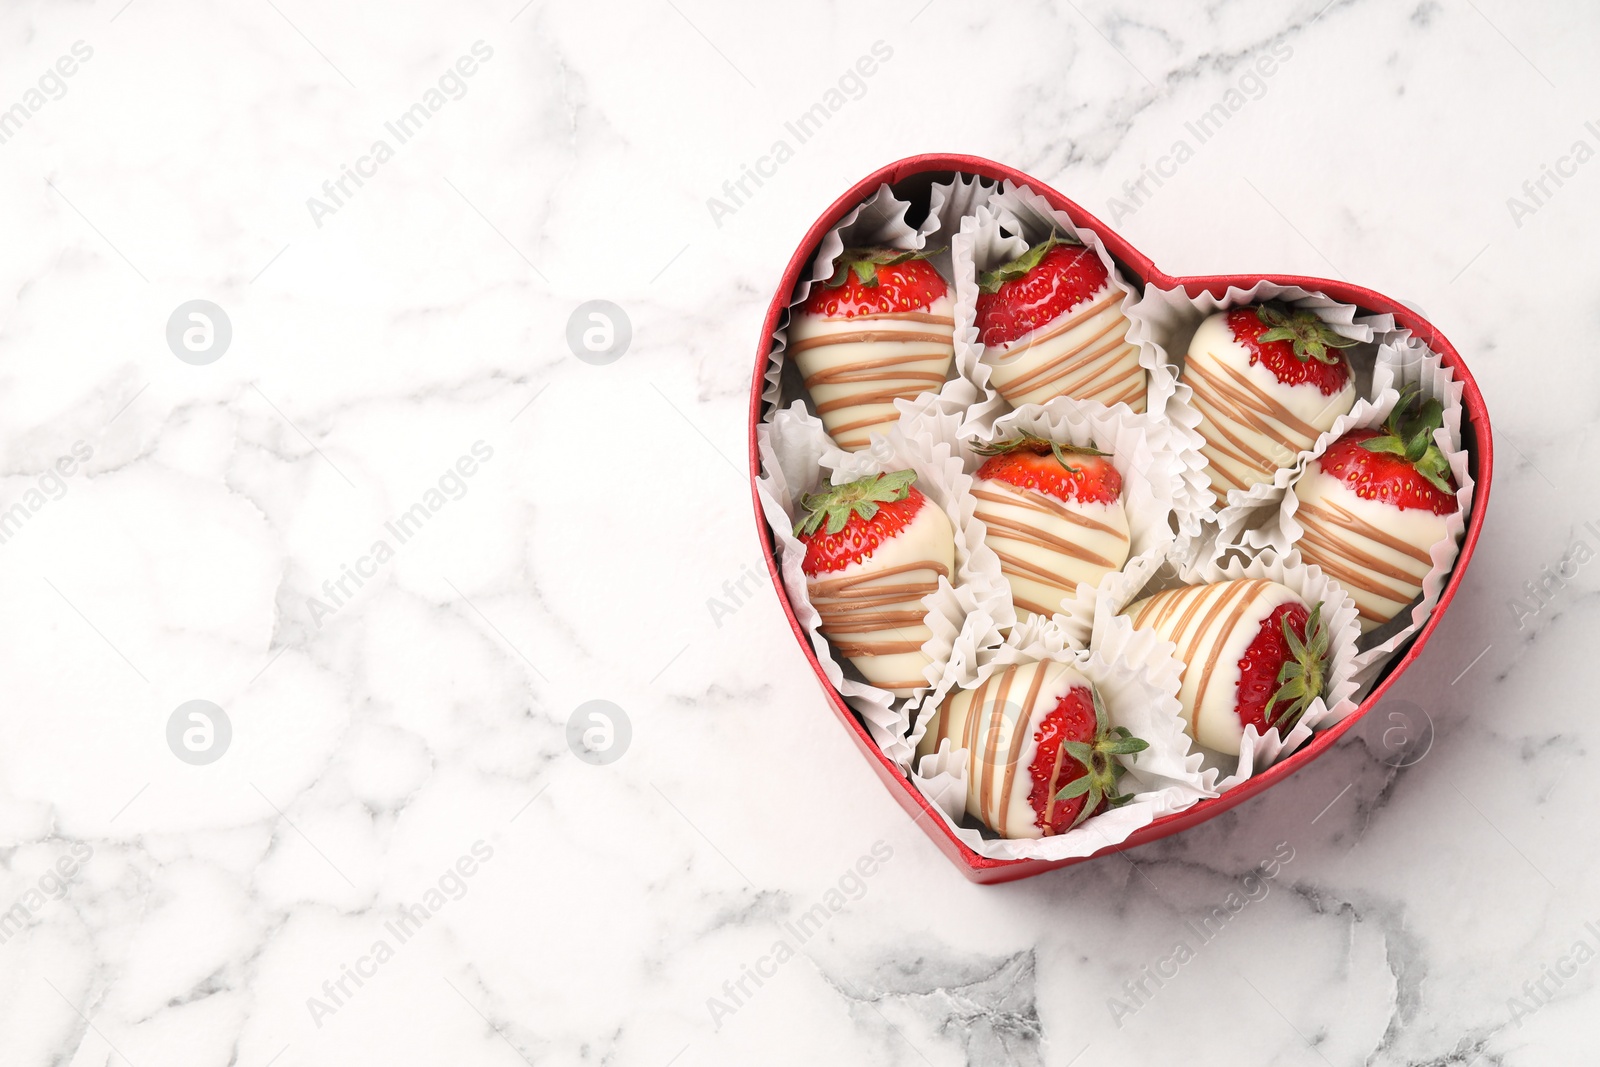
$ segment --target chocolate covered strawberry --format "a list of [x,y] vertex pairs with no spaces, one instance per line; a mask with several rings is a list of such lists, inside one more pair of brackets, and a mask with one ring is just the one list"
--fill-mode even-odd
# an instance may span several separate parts
[[893,401],[940,389],[946,380],[953,355],[953,302],[949,286],[925,258],[930,253],[865,247],[841,252],[832,278],[813,287],[807,299],[795,312],[787,333],[788,346],[827,432],[842,449],[853,451],[867,447],[872,433],[884,433],[899,417]]
[[1309,606],[1287,586],[1265,579],[1244,579],[1167,590],[1132,605],[1125,610],[1135,628],[1151,630],[1176,646],[1176,658],[1185,665],[1178,695],[1187,732],[1199,744],[1224,754],[1238,755],[1245,728],[1253,724],[1259,735],[1274,727],[1286,735],[1326,688],[1330,636],[1321,615],[1321,604]]
[[1129,556],[1130,534],[1122,499],[1122,478],[1107,455],[1092,448],[1072,447],[1025,434],[976,448],[988,457],[976,472],[972,493],[976,500],[975,514],[986,526],[985,542],[997,555],[1021,619],[1034,612],[1048,617],[1058,611],[1063,598],[1074,593],[1079,583],[1097,584],[1107,572],[1120,569]]
[[807,547],[802,565],[811,601],[821,617],[821,632],[839,654],[847,657],[869,683],[904,697],[928,685],[922,670],[931,662],[921,647],[932,635],[921,599],[938,588],[939,578],[954,579],[954,530],[946,514],[913,486],[915,472],[902,470],[829,487],[803,497],[795,535]]
[[1149,744],[1112,724],[1105,705],[1091,683],[1075,669],[1056,661],[1009,665],[972,689],[953,692],[935,709],[918,748],[918,757],[939,751],[942,741],[968,752],[966,812],[1003,838],[1036,838],[1064,833],[1093,815],[1128,802],[1132,797],[1120,794],[1117,781],[1125,769],[1117,757],[1143,751]]
[[980,275],[975,321],[993,386],[1012,406],[1046,402],[1062,395],[1106,404],[1125,403],[1138,413],[1146,409],[1146,385],[1137,347],[1125,339],[1129,324],[1120,307],[1125,293],[1112,282],[1106,266],[1093,249],[1054,234],[1016,259]]
[[1381,429],[1357,429],[1342,435],[1311,463],[1292,487],[1298,501],[1295,519],[1305,530],[1297,545],[1305,562],[1316,564],[1348,591],[1357,606],[1363,631],[1369,631],[1397,616],[1421,592],[1423,579],[1432,566],[1432,547],[1449,537],[1448,522],[1457,509],[1457,485],[1433,434],[1444,425],[1439,400],[1422,401],[1407,393]]
[[1217,312],[1203,321],[1192,339],[1181,379],[1193,388],[1194,404],[1203,418],[1197,428],[1205,443],[1200,450],[1209,461],[1207,472],[1220,504],[1226,502],[1228,491],[1271,481],[1276,470],[1288,466],[1356,402],[1352,370],[1341,350],[1357,343],[1341,336],[1311,310],[1269,301]]

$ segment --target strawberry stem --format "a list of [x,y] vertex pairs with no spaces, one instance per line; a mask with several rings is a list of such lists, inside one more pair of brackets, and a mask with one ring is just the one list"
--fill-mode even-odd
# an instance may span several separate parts
[[1112,726],[1108,712],[1098,690],[1090,686],[1096,718],[1096,732],[1092,743],[1063,741],[1060,748],[1085,768],[1085,773],[1062,788],[1055,797],[1059,802],[1085,796],[1084,804],[1068,829],[1074,828],[1094,814],[1103,801],[1112,809],[1132,801],[1133,796],[1119,793],[1117,781],[1127,770],[1115,756],[1139,752],[1149,748],[1148,742],[1133,736],[1126,727]]
[[1105,457],[1110,455],[1091,446],[1065,445],[1033,434],[1027,431],[1020,431],[1017,436],[1005,438],[991,443],[973,443],[972,450],[978,455],[990,457],[1025,449],[1040,455],[1050,452],[1062,467],[1071,474],[1077,475],[1082,472],[1067,460],[1068,454],[1095,457]]
[[844,284],[850,273],[854,273],[862,286],[872,288],[878,285],[877,269],[881,266],[892,266],[915,260],[927,259],[943,251],[943,248],[930,250],[908,250],[883,247],[862,247],[845,249],[836,260],[834,273],[824,284],[830,288],[839,288]]
[[1053,231],[1044,241],[1032,246],[1021,255],[993,270],[981,272],[978,277],[979,288],[986,293],[995,293],[1006,282],[1024,277],[1033,270],[1052,248],[1063,245],[1082,245],[1079,241]]
[[[1268,726],[1277,726],[1282,734],[1287,734],[1301,718],[1314,700],[1324,694],[1331,636],[1320,615],[1322,605],[1319,601],[1311,610],[1305,626],[1304,642],[1294,633],[1287,615],[1281,620],[1291,656],[1281,667],[1277,680],[1280,686],[1265,708],[1264,718]],[[1285,707],[1274,714],[1279,702],[1286,702]]]
[[1405,460],[1430,484],[1443,493],[1453,495],[1456,491],[1450,480],[1449,462],[1434,440],[1435,432],[1443,427],[1443,405],[1436,397],[1423,401],[1418,387],[1412,384],[1406,386],[1385,424],[1386,434],[1361,442],[1361,447],[1371,452],[1395,455]]
[[1269,328],[1256,339],[1261,343],[1276,341],[1289,341],[1295,356],[1303,362],[1313,359],[1333,366],[1342,360],[1339,356],[1327,349],[1341,349],[1357,345],[1357,340],[1340,335],[1310,309],[1294,308],[1277,301],[1269,301],[1256,307],[1257,315],[1261,322]]
[[799,504],[803,515],[794,525],[795,536],[808,536],[816,532],[826,521],[827,534],[837,534],[843,531],[852,515],[858,515],[863,520],[870,520],[877,514],[880,504],[905,500],[917,476],[914,470],[907,470],[871,475],[845,484],[832,486],[803,496]]

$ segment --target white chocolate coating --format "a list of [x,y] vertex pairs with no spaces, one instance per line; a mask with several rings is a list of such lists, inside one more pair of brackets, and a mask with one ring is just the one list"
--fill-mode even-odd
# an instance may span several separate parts
[[905,528],[861,561],[807,579],[808,593],[822,618],[821,633],[872,684],[905,698],[929,684],[922,673],[931,661],[920,647],[932,636],[920,599],[937,589],[939,577],[954,579],[955,551],[953,527],[944,511],[926,499]]
[[843,450],[854,451],[868,446],[872,432],[883,433],[899,419],[893,400],[940,389],[946,381],[953,356],[953,300],[948,292],[922,310],[847,317],[834,317],[797,311],[788,330],[788,352],[795,361],[827,432]]
[[1079,583],[1097,584],[1106,573],[1120,569],[1128,558],[1130,539],[1126,513],[1120,500],[1109,504],[1066,501],[1029,489],[1022,489],[997,479],[982,479],[974,483],[972,492],[977,501],[975,515],[986,524],[985,543],[999,555],[1002,572],[1010,585],[1020,621],[1032,614],[1054,615],[1064,597],[1074,594]]
[[1221,504],[1231,488],[1245,490],[1257,483],[1271,481],[1276,469],[1292,465],[1298,453],[1312,447],[1320,434],[1332,428],[1334,421],[1353,407],[1357,396],[1352,379],[1335,395],[1324,394],[1316,384],[1285,385],[1263,364],[1250,365],[1251,352],[1237,340],[1227,322],[1228,311],[1216,312],[1203,321],[1192,339],[1182,377],[1194,389],[1194,403],[1203,418],[1197,429],[1206,442],[1200,451],[1210,460],[1207,472]]
[[1237,712],[1241,675],[1239,664],[1270,612],[1288,602],[1305,603],[1289,588],[1267,579],[1245,579],[1164,591],[1131,605],[1124,612],[1136,628],[1151,630],[1176,646],[1175,657],[1185,665],[1179,695],[1186,730],[1197,743],[1221,753],[1238,756],[1244,729]]
[[1319,460],[1313,461],[1292,487],[1299,501],[1295,517],[1306,531],[1296,545],[1306,563],[1315,563],[1350,594],[1358,609],[1362,631],[1367,632],[1397,616],[1422,590],[1422,581],[1432,566],[1430,548],[1448,535],[1448,517],[1420,508],[1401,509],[1385,502],[1362,498],[1325,470]]
[[1048,324],[1012,342],[986,346],[982,360],[990,366],[992,386],[1014,407],[1030,403],[1042,404],[1063,395],[1110,405],[1125,401],[1135,413],[1146,410],[1146,375],[1139,363],[1139,348],[1125,339],[1129,323],[1119,308],[1124,294],[1108,281],[1091,299],[1066,312]]
[[1037,838],[1045,836],[1029,799],[1032,785],[1029,769],[1040,746],[1036,736],[1042,719],[1073,689],[1091,684],[1077,671],[1061,662],[1043,661],[1005,667],[972,690],[956,690],[936,709],[918,748],[919,757],[937,751],[942,740],[949,739],[952,749],[968,750],[966,811],[1005,838]]

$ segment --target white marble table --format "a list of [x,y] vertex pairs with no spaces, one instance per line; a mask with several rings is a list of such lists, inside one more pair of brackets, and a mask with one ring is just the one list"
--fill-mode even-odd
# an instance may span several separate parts
[[[1037,5],[826,5],[788,21],[712,0],[600,5],[105,1],[8,7],[0,17],[0,185],[7,205],[0,268],[0,645],[0,1062],[7,1065],[696,1064],[1548,1064],[1581,1062],[1599,1009],[1600,863],[1594,856],[1599,734],[1582,664],[1593,662],[1600,520],[1595,438],[1600,116],[1594,5],[1465,0]],[[1082,201],[1171,272],[1273,271],[1347,277],[1420,305],[1468,357],[1495,418],[1500,474],[1472,572],[1424,658],[1354,737],[1281,787],[1182,837],[1008,887],[972,887],[903,816],[828,713],[761,572],[742,455],[748,378],[763,308],[795,241],[841,189],[884,162],[935,149],[1010,161]],[[632,321],[630,347],[610,364],[575,359],[564,334],[588,300],[613,301]],[[623,709],[632,740],[602,767],[574,758],[566,724],[591,699]],[[833,891],[847,898],[801,941],[790,927]],[[197,699],[222,709],[207,732],[178,708]],[[192,299],[213,303],[210,325],[173,313]],[[1432,748],[1391,749],[1430,720]],[[1542,600],[1512,605],[1569,560]],[[1276,856],[1270,882],[1245,876]]]

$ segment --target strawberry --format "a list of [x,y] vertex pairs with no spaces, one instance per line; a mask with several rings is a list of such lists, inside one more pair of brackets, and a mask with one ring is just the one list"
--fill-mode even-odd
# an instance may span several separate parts
[[1278,468],[1288,466],[1355,403],[1356,393],[1351,368],[1341,350],[1357,343],[1340,335],[1312,311],[1272,301],[1217,312],[1203,321],[1192,339],[1182,376],[1194,392],[1194,403],[1203,418],[1199,426],[1213,491],[1220,497],[1271,479]]
[[900,417],[894,401],[941,389],[946,380],[953,356],[953,300],[948,285],[925,258],[934,253],[877,248],[843,250],[828,281],[814,285],[807,299],[796,308],[787,332],[787,354],[795,361],[814,406],[828,433],[841,448],[852,451],[867,447],[874,433],[883,433]]
[[1091,249],[1053,235],[1014,260],[980,276],[975,319],[983,345],[1001,345],[1025,336],[1092,298],[1108,285],[1108,270]]
[[1111,405],[1122,401],[1138,412],[1145,408],[1145,381],[1137,347],[1125,340],[1129,323],[1121,313],[1122,290],[1112,284],[1107,267],[1095,251],[1061,235],[1053,234],[1015,259],[980,275],[975,319],[994,388],[1011,404],[1043,403],[1062,395]]
[[794,534],[806,548],[802,564],[812,605],[820,616],[820,632],[871,684],[903,697],[927,686],[922,673],[931,661],[921,648],[932,636],[921,599],[939,588],[940,579],[953,580],[955,571],[954,529],[947,516],[914,487],[915,471],[906,470],[870,476],[803,496]]
[[985,543],[996,553],[1020,614],[1053,615],[1080,583],[1097,584],[1106,573],[1121,568],[1131,550],[1129,528],[1121,498],[1122,478],[1107,455],[1092,448],[1069,447],[1027,433],[974,449],[988,457],[976,472],[972,493],[976,501],[975,516],[985,524]]
[[1254,726],[1259,734],[1274,727],[1286,735],[1327,687],[1331,636],[1321,615],[1322,604],[1307,606],[1291,589],[1267,579],[1245,579],[1165,590],[1130,606],[1124,611],[1136,628],[1148,629],[1176,646],[1175,655],[1185,666],[1178,695],[1187,731],[1198,744],[1227,755],[1238,755],[1246,726]]
[[1064,833],[1098,813],[1126,804],[1132,797],[1119,793],[1118,780],[1126,770],[1116,757],[1143,751],[1149,744],[1114,724],[1096,688],[1079,671],[1059,662],[1045,661],[1007,665],[972,689],[955,690],[934,710],[917,749],[920,757],[938,752],[942,745],[967,750],[967,813],[1004,838],[1034,838]]
[[1341,436],[1308,466],[1292,488],[1298,500],[1294,517],[1304,531],[1297,545],[1305,562],[1315,563],[1349,591],[1359,611],[1364,632],[1388,622],[1421,593],[1423,579],[1433,566],[1432,548],[1449,536],[1448,522],[1457,510],[1457,487],[1446,458],[1433,437],[1443,425],[1442,404],[1436,398],[1423,401],[1408,388],[1382,429],[1355,429]]

